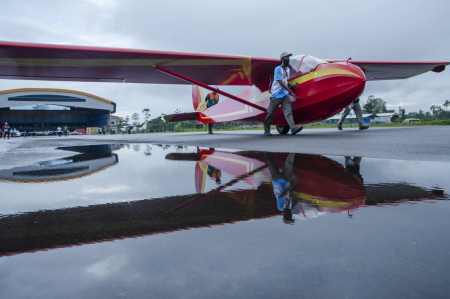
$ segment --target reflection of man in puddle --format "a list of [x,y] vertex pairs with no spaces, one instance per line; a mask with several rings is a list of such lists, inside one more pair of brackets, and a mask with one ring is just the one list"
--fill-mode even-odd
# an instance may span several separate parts
[[290,193],[295,184],[295,178],[293,178],[293,166],[295,154],[293,153],[289,154],[285,162],[282,173],[279,169],[272,154],[266,152],[265,157],[268,162],[269,166],[268,167],[272,177],[273,191],[277,199],[277,207],[279,210],[284,212],[283,217],[283,222],[288,224],[292,224],[296,221],[292,217],[292,201]]
[[363,184],[363,178],[360,173],[360,163],[362,159],[362,157],[354,157],[352,158],[348,156],[346,156],[345,159],[345,168],[349,171]]
[[212,166],[208,166],[208,168],[207,173],[210,178],[216,182],[217,186],[220,186],[221,184],[221,170],[217,169]]

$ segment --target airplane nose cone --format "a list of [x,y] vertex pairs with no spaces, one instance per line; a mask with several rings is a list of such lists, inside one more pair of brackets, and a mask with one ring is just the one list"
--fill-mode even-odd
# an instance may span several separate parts
[[315,121],[329,117],[335,114],[350,104],[361,95],[365,88],[366,78],[363,71],[358,67],[350,63],[342,62],[344,63],[330,63],[319,65],[317,69],[312,73],[299,78],[293,81],[300,81],[299,88],[295,91],[304,100],[296,100],[293,104],[293,112],[295,123],[306,123]]

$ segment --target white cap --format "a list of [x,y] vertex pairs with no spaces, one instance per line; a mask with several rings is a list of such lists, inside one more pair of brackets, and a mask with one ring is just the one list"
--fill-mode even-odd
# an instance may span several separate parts
[[280,59],[282,59],[284,57],[288,56],[292,56],[292,54],[287,52],[282,52],[280,55]]

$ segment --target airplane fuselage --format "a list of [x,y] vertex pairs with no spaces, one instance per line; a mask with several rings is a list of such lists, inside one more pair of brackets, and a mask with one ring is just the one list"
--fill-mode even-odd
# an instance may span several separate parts
[[[291,78],[289,81],[292,85],[299,83],[298,88],[293,92],[302,99],[291,98],[294,120],[296,124],[304,124],[319,121],[327,118],[337,113],[347,106],[362,94],[365,88],[366,78],[363,71],[357,66],[347,62],[332,63],[320,64],[314,69],[309,72]],[[230,99],[222,100],[215,106],[199,111],[198,122],[200,124],[231,121],[258,124],[262,123],[266,117],[266,113],[244,104]],[[269,92],[269,85],[270,75],[265,78],[236,96],[266,108],[269,106],[271,94]],[[273,125],[286,127],[287,123],[280,107],[277,111],[273,121]]]

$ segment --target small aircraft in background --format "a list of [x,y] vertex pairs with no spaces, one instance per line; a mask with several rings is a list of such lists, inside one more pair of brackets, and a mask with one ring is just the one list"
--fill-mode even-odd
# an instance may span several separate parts
[[139,126],[135,125],[131,125],[121,128],[120,131],[122,131],[124,133],[132,134],[132,132],[141,131],[146,131],[147,129],[148,124],[149,123],[145,122],[143,124]]
[[[17,79],[98,82],[173,84],[193,84],[193,101],[195,112],[166,115],[165,120],[171,122],[189,120],[194,120],[199,124],[232,121],[259,124],[265,119],[270,97],[269,87],[270,77],[276,66],[280,65],[280,59],[239,56],[201,54],[140,50],[73,46],[8,42],[0,42],[0,79]],[[405,79],[430,71],[441,73],[450,62],[385,61],[345,60],[322,60],[309,55],[291,56],[289,80],[291,84],[299,83],[299,87],[293,92],[298,98],[292,100],[294,123],[305,124],[325,119],[339,112],[362,94],[368,80],[382,80]],[[204,93],[200,87],[213,91],[227,98],[211,108],[204,106]],[[251,87],[236,96],[214,88],[208,85],[238,85]],[[272,121],[280,134],[287,133],[287,124],[280,107]]]

